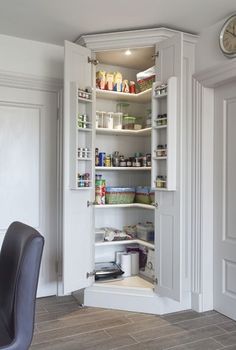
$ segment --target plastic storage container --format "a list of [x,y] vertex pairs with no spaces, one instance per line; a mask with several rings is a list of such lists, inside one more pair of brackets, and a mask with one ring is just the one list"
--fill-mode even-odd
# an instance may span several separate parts
[[123,113],[119,112],[117,112],[113,114],[113,128],[118,130],[122,129],[123,121]]
[[136,229],[137,227],[137,237],[142,240],[144,240],[150,242],[154,242],[154,227],[152,223],[147,223],[145,224],[137,224]]
[[113,129],[113,117],[114,113],[112,112],[107,112],[105,115],[104,120],[104,124],[103,122],[104,128]]

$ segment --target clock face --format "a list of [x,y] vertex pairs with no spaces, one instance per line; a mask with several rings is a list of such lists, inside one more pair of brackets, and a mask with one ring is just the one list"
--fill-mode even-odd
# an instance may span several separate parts
[[224,54],[228,55],[226,56],[235,57],[236,55],[236,15],[233,15],[227,20],[222,29],[220,36],[220,46]]

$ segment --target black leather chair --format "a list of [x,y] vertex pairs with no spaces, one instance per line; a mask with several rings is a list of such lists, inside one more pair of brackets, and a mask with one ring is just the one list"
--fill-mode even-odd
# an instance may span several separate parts
[[34,326],[35,306],[37,286],[41,260],[44,243],[44,239],[36,230],[31,227],[19,222],[14,222],[9,227],[5,235],[0,255],[0,349],[13,350],[27,350],[31,343],[33,335]]

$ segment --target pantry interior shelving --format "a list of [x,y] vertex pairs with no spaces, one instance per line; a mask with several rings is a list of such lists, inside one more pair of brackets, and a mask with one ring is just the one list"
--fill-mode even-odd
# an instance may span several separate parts
[[121,101],[125,101],[138,103],[142,103],[149,102],[151,98],[152,90],[151,88],[142,92],[134,94],[121,92],[111,91],[106,90],[96,89],[96,97],[98,98],[112,100]]
[[107,209],[124,208],[136,208],[145,209],[154,210],[156,206],[151,204],[133,203],[129,204],[113,204],[95,205],[94,207],[97,209]]
[[151,135],[151,132],[152,128],[150,127],[148,128],[144,128],[139,130],[135,130],[117,129],[100,128],[96,128],[96,133],[98,134],[123,136],[127,135],[128,136],[147,136]]
[[151,167],[120,167],[122,166],[116,167],[103,167],[98,166],[94,168],[96,169],[94,170],[107,171],[151,171]]
[[125,240],[109,241],[99,242],[95,243],[96,248],[97,247],[110,246],[119,245],[123,245],[138,244],[151,249],[155,249],[155,248],[154,244],[140,239],[134,239],[130,240]]

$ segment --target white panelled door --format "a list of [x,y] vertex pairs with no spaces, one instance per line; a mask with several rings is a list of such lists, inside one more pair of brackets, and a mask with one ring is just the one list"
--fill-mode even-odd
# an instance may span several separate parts
[[214,128],[214,224],[214,309],[236,320],[236,157],[235,153],[236,147],[236,83],[231,83],[215,89],[215,105]]
[[0,87],[0,199],[0,235],[2,240],[10,223],[17,220],[33,226],[42,233],[45,238],[45,244],[39,281],[38,296],[53,295],[57,293],[57,275],[56,271],[57,253],[57,138],[57,94],[54,93],[7,87]]

